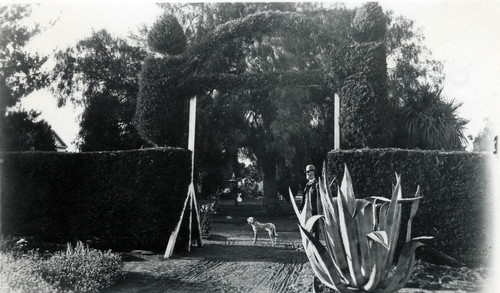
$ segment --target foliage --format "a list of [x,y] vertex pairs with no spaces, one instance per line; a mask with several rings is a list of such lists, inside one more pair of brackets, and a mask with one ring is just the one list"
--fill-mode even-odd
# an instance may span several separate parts
[[356,41],[361,43],[364,42],[371,42],[384,40],[387,28],[386,21],[382,8],[375,2],[367,2],[357,9],[356,15],[353,20],[354,33],[353,36]]
[[[462,152],[448,152],[390,149],[367,149],[363,150],[346,150],[329,152],[327,164],[328,172],[328,182],[343,172],[344,164],[349,164],[357,196],[361,198],[390,193],[392,181],[387,179],[393,175],[393,171],[399,173],[406,180],[402,191],[404,195],[410,194],[420,185],[421,194],[426,199],[419,205],[419,216],[414,219],[413,229],[416,235],[427,235],[435,237],[432,246],[436,249],[469,265],[483,264],[489,257],[491,252],[486,243],[491,227],[488,220],[491,216],[485,211],[489,196],[488,191],[489,187],[488,180],[491,175],[486,167],[487,161],[494,159],[493,154]],[[402,217],[407,217],[409,212],[406,208]]]
[[378,4],[369,2],[358,10],[353,21],[355,28],[353,34],[360,42],[341,46],[331,53],[332,57],[327,67],[339,77],[339,92],[341,99],[341,112],[340,119],[342,148],[386,147],[391,145],[393,132],[393,109],[387,99],[387,80],[386,47],[384,39],[386,20]]
[[47,85],[49,81],[48,74],[40,69],[48,57],[26,52],[25,47],[32,38],[40,32],[39,26],[29,27],[22,22],[31,14],[30,4],[0,5],[0,138],[0,150],[55,150],[50,127],[45,121],[34,121],[39,114],[22,110],[12,110],[7,115],[7,109],[13,106],[22,98],[34,91]]
[[203,237],[207,237],[210,236],[212,227],[213,225],[212,218],[213,214],[215,214],[217,207],[217,201],[215,201],[209,204],[202,204],[200,207],[200,224],[201,232]]
[[238,159],[238,149],[245,136],[242,129],[245,122],[238,108],[238,104],[233,102],[237,96],[215,91],[213,97],[207,96],[201,96],[198,100],[197,111],[196,142],[195,171],[199,172],[203,188],[205,194],[212,194],[228,185],[228,181],[232,176],[233,172],[239,178],[242,174],[242,170],[239,166]]
[[[165,97],[160,96],[152,99],[158,101],[167,101],[179,98],[188,98],[195,95],[200,95],[214,89],[222,90],[234,88],[240,90],[249,88],[249,85],[263,87],[266,79],[253,74],[235,75],[226,71],[216,72],[212,75],[208,75],[203,79],[204,66],[210,62],[205,63],[213,54],[219,50],[220,45],[235,39],[250,38],[253,34],[266,33],[273,29],[284,29],[292,31],[299,31],[303,28],[305,32],[310,32],[308,28],[309,22],[298,14],[274,12],[266,12],[231,21],[219,27],[202,41],[189,50],[189,54],[183,57],[167,58],[163,61],[157,60],[151,60],[141,76],[142,81],[147,88],[144,96],[149,97],[153,91],[161,91]],[[142,108],[151,108],[156,111],[155,107],[146,103],[140,106],[136,116],[140,127],[146,132],[154,132],[156,128],[151,128],[149,121],[144,119],[152,120]],[[298,82],[297,74],[283,75],[278,71],[271,76],[276,76],[273,81],[281,81],[286,85]],[[267,88],[275,85],[272,83],[268,83]],[[199,74],[194,75],[197,70]],[[150,83],[152,88],[148,88]]]
[[408,98],[414,90],[418,89],[420,85],[431,85],[435,88],[441,87],[444,79],[443,67],[442,63],[432,58],[431,52],[424,44],[425,38],[421,29],[415,27],[414,21],[401,16],[395,17],[390,11],[385,14],[389,23],[385,41],[387,48],[386,52],[388,65],[387,71],[388,75],[388,95],[391,102],[396,106],[400,105]]
[[[423,244],[417,241],[428,237],[411,238],[411,228],[413,217],[416,213],[421,198],[419,187],[413,198],[402,198],[401,177],[396,174],[396,184],[393,188],[391,200],[380,196],[356,200],[349,171],[346,166],[343,178],[337,197],[333,197],[328,183],[325,179],[319,178],[320,214],[312,216],[311,197],[308,195],[304,209],[300,212],[296,205],[291,190],[289,195],[300,223],[300,229],[304,248],[316,276],[327,286],[341,292],[351,292],[352,288],[365,292],[394,292],[404,287],[410,278],[415,261],[415,249]],[[393,261],[396,251],[400,230],[402,207],[402,202],[410,202],[412,207],[412,213],[408,222],[408,227],[405,244],[400,254],[396,268],[393,271]],[[326,247],[310,233],[314,224],[321,219],[322,234],[325,241]],[[326,166],[323,170],[323,178],[326,178]]]
[[2,289],[8,292],[18,293],[37,292],[58,293],[59,291],[56,286],[55,286],[43,278],[39,271],[41,259],[40,258],[27,255],[24,257],[19,258],[10,253],[0,252],[0,284],[2,284]]
[[102,289],[110,286],[123,276],[123,264],[119,256],[111,253],[110,251],[104,252],[84,246],[82,242],[79,241],[74,248],[68,243],[66,251],[61,251],[48,256],[41,256],[35,251],[31,251],[24,255],[15,257],[8,253],[0,253],[0,278],[2,284],[7,286],[8,292],[98,292]]
[[444,101],[441,95],[441,90],[437,90],[433,91],[429,86],[424,86],[419,89],[415,96],[405,102],[402,108],[402,119],[401,124],[403,137],[406,142],[406,147],[411,148],[448,150],[463,150],[466,139],[463,133],[464,127],[468,121],[459,117],[456,112],[462,104],[457,104],[453,101],[449,102]]
[[66,251],[57,252],[52,255],[42,263],[41,272],[44,279],[53,284],[57,284],[57,287],[64,291],[69,290],[79,292],[99,292],[99,290],[110,286],[122,277],[123,264],[119,256],[111,253],[111,251],[103,252],[95,249],[91,249],[79,240],[74,248],[69,242]]
[[[403,148],[448,149],[463,149],[465,141],[462,132],[463,126],[467,122],[456,115],[456,110],[459,106],[446,101],[443,97],[435,97],[435,103],[422,103],[418,101],[426,100],[426,96],[440,94],[444,78],[443,67],[442,63],[433,59],[430,51],[424,44],[424,36],[421,29],[415,27],[415,22],[401,16],[395,17],[389,11],[386,16],[390,24],[386,37],[388,66],[388,92],[389,100],[395,109],[395,119],[401,127],[397,127],[393,142],[394,146]],[[447,133],[443,135],[449,141],[435,144],[429,143],[419,144],[415,142],[416,136],[429,136],[426,132],[430,124],[436,124],[436,119],[421,119],[413,121],[413,139],[409,137],[408,126],[404,112],[413,107],[418,102],[420,111],[429,113],[436,111],[436,115],[444,114],[444,121],[448,120],[449,127],[438,127]],[[455,118],[448,118],[449,114]]]
[[170,233],[178,221],[191,177],[191,154],[188,150],[170,148],[126,151],[73,153],[41,152],[11,153],[0,153],[4,162],[2,183],[2,234],[16,236],[39,236],[43,242],[63,242],[75,239],[89,240],[95,248],[132,249],[164,249]]
[[175,84],[179,80],[184,62],[184,58],[180,57],[168,57],[166,58],[149,58],[145,60],[141,73],[139,83],[140,90],[137,99],[137,106],[135,116],[136,125],[139,133],[144,140],[153,145],[166,146],[185,146],[187,141],[188,117],[188,106],[181,93],[175,88]]
[[44,120],[36,121],[40,113],[33,111],[28,112],[24,111],[17,112],[11,112],[6,115],[0,129],[3,138],[0,141],[0,150],[5,151],[25,151],[29,150],[50,151],[55,151],[55,143],[50,125]]
[[0,25],[1,29],[0,42],[0,97],[0,117],[4,116],[6,108],[15,105],[20,98],[29,94],[33,91],[47,85],[48,79],[47,74],[41,71],[41,67],[48,57],[26,52],[24,48],[31,38],[40,32],[38,25],[31,28],[21,22],[32,13],[29,5],[4,5],[0,6]]
[[473,140],[473,151],[487,151],[492,152],[494,149],[494,143],[495,131],[492,119],[488,118],[487,118],[485,119],[484,120],[485,125],[484,127]]
[[148,37],[147,38],[149,46],[155,51],[161,53],[169,55],[178,55],[184,52],[186,48],[187,42],[185,34],[176,17],[172,15],[165,14],[156,21],[151,29],[148,33]]
[[[55,82],[53,86],[53,92],[57,95],[60,106],[68,101],[85,107],[80,124],[79,141],[80,147],[83,151],[132,149],[141,147],[143,143],[138,134],[133,122],[136,106],[136,97],[139,91],[138,76],[146,55],[144,49],[130,45],[126,40],[114,37],[104,30],[96,31],[89,37],[78,42],[74,48],[69,48],[56,54],[57,63],[54,69],[53,76]],[[102,109],[109,109],[103,112]]]
[[[386,98],[387,92],[385,70],[386,66],[385,61],[385,48],[383,44],[377,43],[369,43],[371,44],[356,45],[350,49],[344,60],[349,68],[340,90],[341,100],[341,113],[340,117],[341,129],[341,140],[343,148],[386,147],[391,144],[392,136],[393,132],[392,127],[393,122],[391,117],[392,109]],[[362,68],[361,72],[358,68]]]

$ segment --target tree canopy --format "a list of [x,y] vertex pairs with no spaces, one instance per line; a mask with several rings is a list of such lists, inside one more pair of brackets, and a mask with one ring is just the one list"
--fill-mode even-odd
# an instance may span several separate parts
[[34,150],[45,151],[55,151],[55,144],[51,127],[45,120],[38,120],[39,112],[33,111],[28,112],[24,111],[19,111],[17,112],[10,112],[4,119],[5,122],[2,126],[2,138],[0,141],[0,150],[5,151],[30,151]]
[[46,85],[48,81],[48,76],[40,69],[47,59],[47,56],[27,52],[24,48],[31,38],[40,32],[40,28],[37,26],[31,28],[20,21],[31,14],[31,9],[29,5],[7,5],[5,6],[0,6],[0,23],[1,27],[0,48],[0,58],[1,62],[0,79],[0,93],[2,97],[0,101],[0,109],[4,114],[7,107],[14,106],[19,99]]
[[146,53],[143,49],[128,44],[126,40],[113,37],[105,30],[93,32],[90,37],[80,41],[76,45],[56,54],[56,65],[53,72],[54,85],[53,92],[57,95],[60,106],[68,101],[85,107],[81,118],[78,144],[82,151],[96,151],[140,148],[143,143],[138,134],[133,122],[136,106],[136,99],[138,92],[138,76],[142,66],[142,61],[146,58]]
[[25,51],[25,47],[31,38],[40,32],[39,26],[29,27],[21,22],[31,14],[31,9],[29,5],[6,5],[0,7],[0,135],[0,149],[13,151],[34,150],[55,150],[55,145],[53,140],[51,128],[45,120],[38,120],[39,112],[27,112],[23,110],[11,108],[22,98],[36,90],[48,85],[49,79],[48,74],[40,69],[49,57]]

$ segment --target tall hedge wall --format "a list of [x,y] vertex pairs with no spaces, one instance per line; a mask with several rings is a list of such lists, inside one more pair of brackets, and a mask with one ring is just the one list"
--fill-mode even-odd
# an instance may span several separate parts
[[[403,197],[413,196],[419,184],[423,198],[420,203],[418,211],[414,221],[412,232],[412,236],[434,236],[435,240],[429,241],[429,245],[467,264],[476,265],[484,263],[489,255],[489,250],[485,242],[491,230],[488,224],[487,202],[489,201],[488,186],[489,175],[486,166],[487,160],[492,159],[491,155],[483,153],[426,151],[389,149],[365,149],[361,150],[333,151],[328,153],[327,160],[327,167],[329,180],[336,176],[339,183],[342,179],[343,171],[346,163],[353,180],[353,187],[357,198],[363,198],[369,196],[378,196],[391,197],[392,186],[395,182],[395,172],[401,174]],[[406,229],[406,221],[401,228]]]
[[149,249],[164,249],[171,231],[178,221],[190,180],[191,154],[188,150],[172,148],[159,148],[140,150],[108,152],[70,153],[42,152],[5,152],[0,154],[3,159],[1,188],[1,229],[3,235],[20,236],[38,236],[45,241],[59,241],[92,240],[96,246],[118,249],[140,248]]
[[351,148],[378,147],[387,147],[392,140],[392,125],[390,114],[390,104],[387,97],[387,71],[385,38],[386,28],[386,20],[382,7],[375,2],[367,2],[358,9],[352,23],[353,35],[356,43],[332,54],[332,70],[337,73],[340,80],[340,97],[341,105],[340,118],[342,142],[343,146]]

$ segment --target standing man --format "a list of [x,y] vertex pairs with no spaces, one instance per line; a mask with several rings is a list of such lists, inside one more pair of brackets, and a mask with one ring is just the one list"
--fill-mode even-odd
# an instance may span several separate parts
[[[311,199],[312,212],[313,216],[318,214],[318,209],[317,205],[318,197],[318,182],[316,179],[316,170],[314,165],[307,165],[305,172],[306,178],[308,181],[306,184],[303,194],[302,199],[300,206],[300,210],[302,211],[304,207],[307,196]],[[319,227],[317,222],[313,227],[314,237],[319,240]]]

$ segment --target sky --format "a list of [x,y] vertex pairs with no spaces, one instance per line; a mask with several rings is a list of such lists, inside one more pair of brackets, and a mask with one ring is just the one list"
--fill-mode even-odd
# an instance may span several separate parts
[[[447,97],[463,104],[459,111],[460,116],[469,120],[465,134],[474,136],[484,127],[484,118],[498,119],[500,84],[499,80],[500,60],[497,55],[500,50],[500,27],[498,19],[500,15],[500,1],[491,0],[485,1],[415,0],[413,1],[378,1],[384,10],[392,10],[396,16],[402,15],[415,21],[416,26],[421,28],[425,37],[425,45],[431,50],[433,57],[444,64],[445,80],[443,94]],[[29,45],[32,50],[51,55],[56,49],[63,49],[90,35],[93,30],[104,28],[116,36],[126,37],[131,31],[135,31],[140,24],[151,25],[162,12],[154,3],[131,1],[120,2],[106,1],[102,2],[90,1],[47,1],[33,9],[32,19],[42,24],[57,20],[55,24],[36,37]],[[34,109],[42,112],[40,118],[45,119],[70,147],[73,152],[76,148],[73,142],[78,134],[78,119],[81,109],[76,109],[70,104],[62,108],[57,108],[56,99],[45,89],[23,99],[20,106],[28,110]],[[346,6],[350,8],[359,7],[364,1],[347,1]]]

